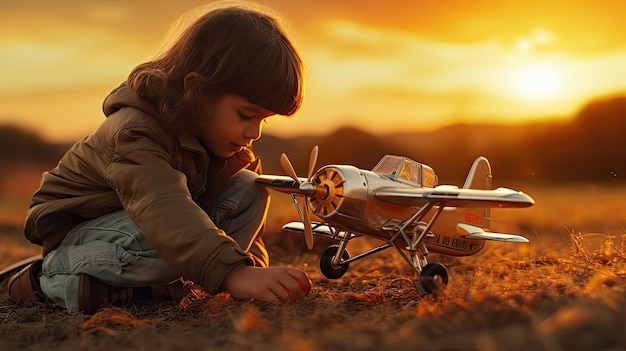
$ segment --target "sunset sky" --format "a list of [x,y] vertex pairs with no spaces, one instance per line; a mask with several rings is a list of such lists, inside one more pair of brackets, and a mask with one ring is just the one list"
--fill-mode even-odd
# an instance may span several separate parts
[[[256,1],[278,12],[288,24],[288,30],[304,58],[307,69],[307,86],[303,108],[292,118],[273,118],[263,132],[282,135],[322,134],[344,125],[354,125],[374,132],[431,129],[458,122],[511,124],[533,122],[541,119],[570,117],[589,99],[626,93],[626,1],[570,1],[560,0],[494,1],[408,0],[404,1],[330,0],[303,1],[281,0]],[[12,123],[36,130],[50,140],[72,140],[89,133],[102,122],[101,103],[108,92],[123,80],[134,66],[150,59],[162,43],[170,27],[180,15],[208,2],[193,0],[89,0],[0,0],[0,124]]]

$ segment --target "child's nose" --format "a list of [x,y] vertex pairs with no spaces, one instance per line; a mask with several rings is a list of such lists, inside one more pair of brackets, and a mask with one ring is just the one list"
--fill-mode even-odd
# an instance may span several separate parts
[[256,140],[260,138],[262,131],[262,123],[258,123],[257,125],[253,125],[246,129],[244,135],[247,138],[252,140]]

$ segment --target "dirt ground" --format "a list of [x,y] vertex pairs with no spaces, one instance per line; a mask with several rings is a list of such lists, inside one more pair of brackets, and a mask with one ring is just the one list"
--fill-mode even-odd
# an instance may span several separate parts
[[[441,294],[419,297],[413,286],[408,266],[393,251],[388,250],[352,264],[345,276],[337,280],[328,280],[319,273],[317,255],[327,243],[320,241],[312,252],[307,252],[299,237],[268,239],[276,264],[289,265],[307,270],[313,281],[313,291],[303,300],[264,305],[249,301],[235,301],[226,294],[209,296],[200,291],[190,295],[180,304],[154,302],[143,306],[130,305],[125,308],[105,308],[92,315],[69,315],[61,308],[40,303],[17,307],[7,301],[5,283],[0,290],[0,350],[101,350],[118,349],[141,350],[370,350],[393,349],[446,350],[608,350],[626,349],[626,278],[625,249],[611,236],[602,236],[602,242],[593,251],[587,244],[598,236],[572,233],[568,240],[549,241],[538,238],[525,246],[492,243],[479,255],[463,258],[452,258],[436,255],[429,256],[429,261],[445,263],[450,272],[450,284]],[[8,260],[27,256],[37,250],[20,239],[18,227],[3,227],[0,235],[2,255],[0,267],[8,266]],[[550,254],[535,254],[546,246],[550,246]]]
[[[313,280],[312,292],[302,300],[263,305],[250,301],[236,301],[226,294],[209,296],[200,291],[190,295],[180,304],[157,302],[144,305],[102,309],[94,315],[68,315],[65,310],[50,304],[36,303],[17,307],[7,300],[6,284],[0,285],[0,350],[104,350],[117,349],[140,350],[371,350],[391,349],[436,350],[626,350],[626,251],[623,201],[626,188],[579,187],[575,189],[550,187],[542,189],[528,189],[538,203],[529,210],[495,212],[494,230],[523,234],[531,240],[529,244],[506,244],[489,242],[481,253],[472,257],[454,258],[433,254],[428,256],[429,262],[441,262],[449,269],[450,279],[447,288],[437,295],[419,297],[414,287],[410,269],[394,250],[387,250],[351,264],[345,276],[336,280],[324,279],[319,268],[319,255],[331,242],[317,239],[315,248],[308,252],[300,235],[280,233],[280,226],[295,216],[289,198],[275,198],[269,214],[266,240],[274,265],[288,265],[305,270]],[[0,270],[21,259],[40,253],[39,248],[27,243],[21,233],[22,209],[14,205],[29,202],[16,197],[0,201]],[[353,242],[348,247],[353,257],[372,243]]]

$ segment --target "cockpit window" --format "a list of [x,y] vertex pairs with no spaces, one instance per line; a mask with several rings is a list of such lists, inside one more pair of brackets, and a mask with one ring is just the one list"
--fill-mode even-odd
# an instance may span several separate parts
[[415,162],[408,162],[404,161],[402,165],[400,171],[397,176],[397,180],[404,180],[414,184],[420,185],[419,170],[420,172],[420,165]]
[[385,176],[391,179],[405,183],[409,183],[417,186],[434,187],[437,183],[437,178],[433,170],[428,166],[417,162],[405,157],[390,155],[385,155],[372,170],[372,172]]
[[403,157],[396,156],[390,155],[385,155],[379,162],[372,170],[372,172],[395,179],[396,174],[402,162]]
[[430,188],[437,186],[438,180],[436,175],[434,171],[429,167],[424,166],[422,169],[422,185],[425,187],[432,187]]

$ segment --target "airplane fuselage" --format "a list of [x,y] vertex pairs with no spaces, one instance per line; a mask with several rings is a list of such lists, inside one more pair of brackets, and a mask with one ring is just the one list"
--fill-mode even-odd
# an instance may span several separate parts
[[[418,201],[412,206],[401,205],[381,200],[375,196],[376,191],[387,188],[416,188],[416,185],[394,180],[386,176],[347,165],[332,165],[321,168],[312,178],[312,182],[327,190],[318,197],[309,198],[313,213],[331,225],[353,233],[375,237],[384,240],[388,240],[398,233],[397,225],[409,219],[427,203],[425,198],[422,204]],[[441,215],[430,231],[435,235],[426,241],[427,248],[431,251],[458,256],[471,255],[481,250],[484,245],[484,241],[464,238],[458,235],[456,229],[457,223],[469,220],[475,225],[482,225],[483,218],[477,214],[468,214],[455,208],[443,210]],[[434,211],[432,210],[424,216],[423,221],[428,221],[432,218]]]

